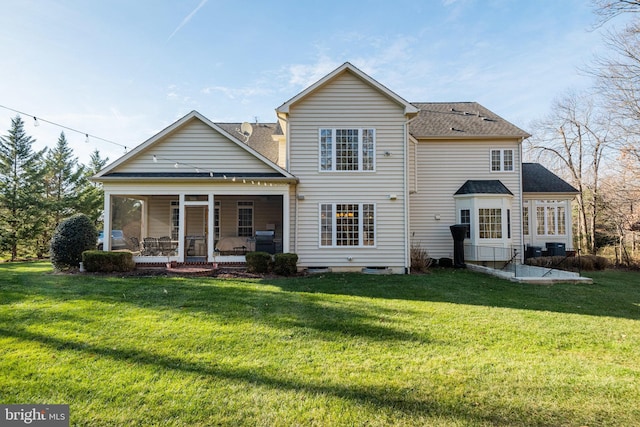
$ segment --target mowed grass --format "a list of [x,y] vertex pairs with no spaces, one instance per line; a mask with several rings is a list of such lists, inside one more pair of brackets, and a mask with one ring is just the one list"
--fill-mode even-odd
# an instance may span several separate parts
[[0,403],[69,403],[72,425],[85,426],[331,425],[528,426],[640,426],[640,273],[612,272],[593,274],[594,285],[520,285],[465,270],[435,270],[432,274],[416,276],[323,275],[286,279],[235,279],[152,277],[117,277],[53,274],[47,263],[0,264]]

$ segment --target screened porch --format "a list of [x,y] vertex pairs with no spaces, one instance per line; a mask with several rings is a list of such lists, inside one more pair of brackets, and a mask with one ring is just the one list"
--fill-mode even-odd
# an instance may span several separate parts
[[105,250],[128,250],[132,252],[137,263],[164,263],[173,261],[181,263],[228,262],[243,262],[245,253],[257,250],[273,253],[283,252],[286,231],[284,226],[286,196],[272,194],[260,195],[171,194],[160,195],[110,196],[110,229],[122,231],[122,239],[105,240]]

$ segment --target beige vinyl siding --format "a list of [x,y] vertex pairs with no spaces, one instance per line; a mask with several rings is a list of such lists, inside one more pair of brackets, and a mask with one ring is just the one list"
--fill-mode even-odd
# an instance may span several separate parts
[[[203,171],[226,172],[242,172],[246,173],[255,172],[275,172],[272,168],[239,146],[198,119],[194,118],[183,127],[154,144],[148,149],[135,156],[116,168],[113,172],[133,172],[137,173],[154,172],[174,172],[178,171],[195,172],[197,167]],[[178,169],[174,168],[175,162],[184,163],[179,165]],[[152,155],[157,157],[158,161],[154,163]]]
[[[345,72],[297,103],[291,106],[289,120],[290,172],[301,180],[296,192],[305,196],[304,200],[292,200],[292,216],[298,203],[297,239],[294,239],[296,224],[292,220],[292,239],[297,240],[295,250],[299,256],[299,266],[310,267],[331,266],[357,269],[366,266],[389,266],[401,273],[405,262],[404,192],[405,118],[403,108],[349,72]],[[319,243],[319,207],[321,203],[375,203],[376,247],[363,247],[320,248]],[[319,172],[319,128],[346,129],[375,128],[375,171],[337,172]],[[391,194],[397,195],[397,200],[389,200]],[[387,150],[391,156],[383,156]]]
[[[417,157],[418,171],[418,192],[411,195],[410,206],[410,232],[413,240],[427,250],[432,258],[453,257],[453,243],[449,226],[458,223],[453,194],[468,180],[500,180],[513,194],[511,213],[511,240],[514,248],[521,250],[521,222],[520,175],[519,168],[521,161],[518,141],[486,141],[420,140],[418,147]],[[490,149],[513,149],[514,159],[514,172],[490,172]]]

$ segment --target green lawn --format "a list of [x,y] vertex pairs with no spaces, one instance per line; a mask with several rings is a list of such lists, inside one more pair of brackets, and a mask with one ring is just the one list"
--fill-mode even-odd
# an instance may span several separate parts
[[469,271],[439,270],[420,276],[324,275],[287,279],[235,279],[152,277],[116,277],[53,274],[47,263],[0,264],[0,403],[70,403],[72,425],[101,426],[297,425],[562,426],[640,426],[640,273],[606,272],[593,274],[594,285],[539,285],[515,284]]

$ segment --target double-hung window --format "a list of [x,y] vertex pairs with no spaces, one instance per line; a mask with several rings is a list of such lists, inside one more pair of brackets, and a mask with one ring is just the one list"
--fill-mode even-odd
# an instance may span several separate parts
[[374,204],[361,203],[353,203],[337,204],[320,204],[320,247],[327,247],[354,246],[375,246],[375,208]]
[[375,171],[375,129],[350,128],[346,129],[322,128],[319,131],[319,149],[320,165],[320,171]]
[[253,236],[253,207],[254,209],[253,201],[237,201],[238,222],[237,235],[239,237],[249,237]]
[[491,167],[491,172],[510,172],[514,170],[514,153],[512,149],[492,149],[490,153]]
[[467,226],[465,237],[470,239],[471,235],[470,229],[471,225],[471,213],[470,209],[461,209],[460,212],[460,219],[459,223],[462,224],[467,225]]
[[170,220],[171,240],[178,240],[179,236],[180,217],[179,216],[179,201],[173,199],[170,203]]

